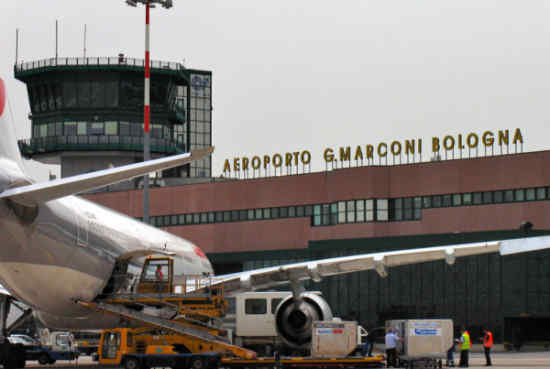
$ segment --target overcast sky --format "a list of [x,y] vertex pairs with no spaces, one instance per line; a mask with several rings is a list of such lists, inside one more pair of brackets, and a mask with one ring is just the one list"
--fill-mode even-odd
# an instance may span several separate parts
[[[312,169],[323,169],[322,153],[325,147],[353,146],[423,137],[427,152],[431,136],[521,128],[525,141],[525,152],[548,149],[550,85],[550,1],[462,0],[361,0],[330,1],[320,0],[175,0],[173,9],[154,8],[152,15],[152,60],[185,61],[187,67],[213,70],[213,139],[215,146],[213,173],[220,175],[225,158],[290,152],[308,149],[312,152]],[[6,80],[19,137],[30,137],[29,109],[25,87],[12,77],[15,57],[15,29],[20,28],[20,60],[27,61],[55,56],[55,19],[60,21],[59,56],[82,56],[83,28],[87,23],[87,56],[116,56],[120,51],[131,57],[142,58],[144,46],[144,9],[127,7],[124,0],[75,1],[71,0],[1,0],[1,49],[0,74]]]

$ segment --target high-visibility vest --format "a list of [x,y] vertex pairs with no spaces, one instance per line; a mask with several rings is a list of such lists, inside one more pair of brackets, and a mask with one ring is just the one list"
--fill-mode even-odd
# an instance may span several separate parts
[[463,350],[467,350],[471,349],[471,345],[470,336],[468,332],[466,330],[462,335],[462,343],[460,349]]
[[483,339],[483,346],[487,348],[491,348],[493,345],[493,336],[491,332],[487,331],[487,332]]

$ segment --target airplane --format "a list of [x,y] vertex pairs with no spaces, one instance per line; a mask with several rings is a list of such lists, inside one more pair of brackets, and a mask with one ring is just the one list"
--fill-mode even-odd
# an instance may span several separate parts
[[[79,305],[74,301],[93,301],[108,287],[115,290],[118,286],[113,286],[113,272],[122,265],[137,264],[147,256],[156,254],[173,256],[175,278],[186,274],[213,275],[213,268],[204,252],[191,242],[74,195],[83,192],[189,163],[212,153],[212,147],[187,153],[36,184],[25,171],[8,114],[7,96],[4,81],[0,78],[0,214],[0,282],[5,289],[0,297],[0,343],[0,360],[7,369],[21,365],[21,353],[4,338],[6,331],[6,318],[12,297],[34,309],[34,316],[49,328],[72,330],[103,329],[121,326],[120,318],[91,311]],[[327,276],[374,269],[382,276],[387,275],[387,267],[438,260],[453,264],[457,257],[497,252],[503,242],[473,243],[349,256],[298,263],[213,277],[213,283],[223,285],[226,292],[233,293],[290,283],[293,294],[279,305],[276,314],[278,328],[285,342],[298,348],[307,344],[307,332],[313,320],[331,319],[330,307],[319,295],[309,294],[304,290],[302,281],[310,279],[317,281]]]

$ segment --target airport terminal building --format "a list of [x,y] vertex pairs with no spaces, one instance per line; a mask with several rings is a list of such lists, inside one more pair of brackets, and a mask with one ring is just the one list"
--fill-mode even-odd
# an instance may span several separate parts
[[[323,154],[326,170],[308,174],[313,159],[310,151],[229,159],[224,162],[224,179],[212,178],[211,158],[163,173],[150,191],[152,224],[196,243],[206,252],[218,274],[307,260],[372,252],[494,240],[550,233],[550,151],[523,153],[516,147],[524,141],[518,129],[446,137],[430,141],[436,161],[422,161],[422,139],[353,147],[327,148]],[[309,282],[307,288],[322,291],[336,316],[359,320],[365,327],[375,327],[392,318],[452,318],[456,325],[467,325],[475,339],[482,325],[493,330],[496,341],[542,340],[550,329],[550,250],[503,257],[497,254],[460,258],[451,266],[442,261],[391,268],[387,278],[381,278],[375,270],[327,278],[318,283]],[[23,155],[43,162],[60,164],[62,177],[143,160],[143,60],[120,56],[112,58],[54,58],[15,65],[14,76],[28,86],[32,138],[18,142]],[[212,145],[212,72],[156,60],[152,64],[152,155],[157,158]],[[143,217],[143,196],[139,181],[111,187],[105,192],[84,195],[89,199],[139,219]],[[522,222],[530,222],[534,227],[519,229]],[[486,153],[479,157],[480,147]]]
[[[306,260],[380,251],[407,249],[439,245],[484,241],[526,236],[519,224],[526,221],[533,224],[530,235],[550,233],[550,170],[547,164],[550,160],[550,151],[395,165],[376,165],[332,170],[315,173],[198,184],[153,189],[151,193],[151,213],[153,224],[194,242],[206,250],[218,274]],[[540,340],[550,328],[550,250],[503,257],[497,254],[460,258],[451,266],[442,261],[391,268],[388,277],[382,278],[374,271],[327,278],[319,283],[310,283],[309,288],[322,291],[337,316],[355,318],[368,327],[380,326],[386,318],[410,318],[451,317],[457,325],[466,324],[476,337],[481,326],[490,326],[498,340]],[[142,194],[140,190],[87,195],[89,199],[137,218],[142,216]]]

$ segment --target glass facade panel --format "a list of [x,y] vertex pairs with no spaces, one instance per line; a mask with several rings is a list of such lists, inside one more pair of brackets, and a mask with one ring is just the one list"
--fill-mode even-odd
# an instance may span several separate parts
[[472,203],[472,194],[470,193],[464,193],[463,196],[463,204],[466,205],[471,205]]
[[494,203],[502,203],[504,200],[504,191],[494,191],[493,195],[493,199]]
[[425,196],[423,197],[422,198],[423,208],[431,208],[432,206],[432,200],[431,196]]
[[473,204],[478,205],[482,203],[482,193],[480,192],[474,192],[472,197],[473,199]]
[[78,122],[77,133],[79,135],[87,135],[87,123],[85,122]]
[[493,202],[493,198],[492,198],[493,193],[490,191],[486,191],[488,192],[483,192],[483,196],[482,194],[483,199],[483,203],[485,204],[489,204]]
[[460,194],[454,194],[453,197],[453,206],[458,206],[462,205],[462,195]]
[[510,202],[514,201],[514,191],[512,190],[506,190],[504,193],[504,198],[505,202]]
[[432,206],[433,208],[437,208],[441,207],[442,203],[442,196],[440,195],[435,195],[433,196],[432,197]]
[[296,217],[296,208],[293,206],[289,206],[288,209],[288,217]]
[[389,218],[388,213],[388,199],[377,199],[376,204],[376,220],[379,221],[388,221]]
[[375,210],[374,207],[374,200],[372,199],[369,199],[365,200],[365,206],[366,214],[365,212],[366,220],[367,222],[374,221]]
[[515,199],[515,201],[524,201],[525,199],[525,193],[524,189],[518,189],[514,191]]
[[356,221],[359,222],[364,222],[365,220],[365,210],[364,205],[365,207],[365,201],[363,200],[357,200],[356,203]]
[[542,200],[546,198],[546,188],[544,187],[540,187],[536,189],[536,199],[538,200]]
[[339,202],[338,203],[338,223],[341,224],[346,223],[346,203],[345,201],[341,201]]
[[117,122],[113,121],[107,121],[109,122],[105,122],[105,134],[108,135],[116,135],[118,134],[117,129]]
[[531,201],[535,200],[535,190],[534,188],[530,188],[525,190],[525,198],[527,201]]
[[350,223],[354,223],[355,221],[355,201],[353,200],[349,201],[347,201],[347,205],[346,203],[347,209],[347,222]]

